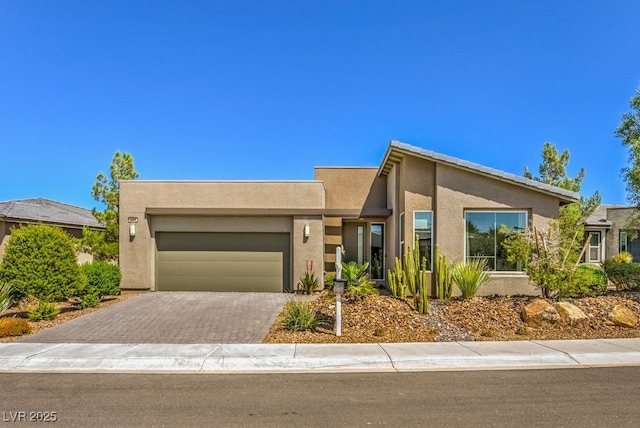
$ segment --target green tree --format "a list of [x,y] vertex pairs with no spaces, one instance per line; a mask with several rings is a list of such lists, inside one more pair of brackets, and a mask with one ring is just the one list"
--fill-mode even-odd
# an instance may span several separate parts
[[566,168],[568,164],[570,156],[569,151],[565,149],[560,155],[555,146],[549,142],[545,142],[543,147],[542,154],[543,160],[538,169],[540,177],[534,177],[527,167],[524,168],[524,176],[528,178],[568,190],[576,192],[580,191],[581,184],[585,174],[584,168],[581,168],[577,176],[573,178],[568,177],[566,173]]
[[629,154],[628,159],[630,165],[622,169],[623,178],[626,182],[627,200],[638,209],[638,213],[634,218],[636,229],[640,221],[640,121],[640,87],[629,101],[631,112],[623,113],[620,124],[615,132],[615,136],[621,139],[623,145],[627,147]]
[[104,210],[100,211],[94,208],[93,213],[94,217],[105,227],[105,231],[96,231],[85,228],[83,235],[83,245],[97,260],[118,260],[119,248],[119,181],[124,180],[132,180],[139,176],[134,167],[133,157],[129,153],[116,151],[111,163],[109,178],[101,172],[97,175],[96,180],[91,193],[95,200],[104,205]]

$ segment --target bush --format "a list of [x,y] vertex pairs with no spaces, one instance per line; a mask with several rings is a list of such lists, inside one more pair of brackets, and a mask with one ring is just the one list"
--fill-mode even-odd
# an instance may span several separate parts
[[81,309],[93,308],[98,306],[101,302],[101,298],[99,294],[94,292],[90,292],[83,295],[81,299],[80,305]]
[[57,317],[60,312],[60,308],[56,304],[40,300],[37,307],[32,309],[28,311],[28,316],[31,321],[51,320]]
[[603,294],[606,292],[608,279],[605,271],[600,266],[589,264],[581,264],[576,270],[576,281],[577,289],[576,291],[578,295],[573,297],[594,296]]
[[293,331],[298,331],[313,330],[318,326],[319,322],[316,312],[312,308],[310,302],[302,302],[290,301],[285,304],[282,324],[286,328]]
[[374,294],[379,294],[379,291],[373,286],[377,283],[369,278],[367,271],[370,264],[358,265],[354,260],[347,263],[343,262],[342,265],[342,278],[345,282],[345,292],[353,297]]
[[636,291],[640,291],[640,263],[622,263],[611,267],[607,273],[609,279],[618,289],[622,289]]
[[107,295],[119,295],[120,291],[119,287],[122,276],[119,266],[103,261],[94,261],[94,262],[81,265],[82,270],[87,278],[87,286],[84,294],[96,294],[100,297]]
[[78,295],[85,285],[86,279],[82,273],[76,259],[76,254],[71,237],[59,227],[44,225],[29,225],[13,230],[5,250],[5,254],[0,269],[0,279],[13,283],[20,296],[33,295],[39,299],[51,302]]
[[32,332],[31,328],[29,324],[26,319],[20,318],[12,318],[0,318],[0,337],[6,337],[21,336]]
[[489,279],[488,273],[484,270],[486,266],[486,260],[482,259],[473,259],[466,262],[457,262],[453,264],[451,271],[452,280],[458,287],[464,299],[474,297],[478,291]]
[[611,268],[619,264],[625,264],[632,263],[633,259],[631,253],[627,252],[621,252],[616,255],[608,258],[603,261],[602,265],[603,269],[608,273]]

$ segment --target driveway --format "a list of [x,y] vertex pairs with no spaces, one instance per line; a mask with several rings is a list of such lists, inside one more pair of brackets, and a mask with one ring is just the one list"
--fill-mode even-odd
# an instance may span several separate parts
[[45,343],[170,343],[174,344],[197,343],[261,343],[289,296],[283,293],[219,292],[150,292],[83,316],[25,338],[20,342]]

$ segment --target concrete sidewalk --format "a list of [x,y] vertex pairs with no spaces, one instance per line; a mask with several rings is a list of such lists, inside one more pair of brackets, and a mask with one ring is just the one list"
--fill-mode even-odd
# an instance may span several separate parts
[[627,339],[574,340],[566,341],[468,342],[432,343],[348,344],[152,344],[12,343],[0,344],[0,372],[127,373],[209,373],[358,372],[385,371],[390,372],[423,371],[495,370],[611,366],[640,366],[640,338]]

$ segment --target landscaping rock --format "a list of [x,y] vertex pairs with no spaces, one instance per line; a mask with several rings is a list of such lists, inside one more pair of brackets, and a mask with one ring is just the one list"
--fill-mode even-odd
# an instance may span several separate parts
[[537,299],[525,306],[521,315],[524,322],[531,327],[540,327],[547,324],[553,324],[559,321],[560,317],[556,308],[543,299]]
[[609,313],[607,317],[612,323],[619,326],[632,328],[636,326],[638,322],[638,317],[633,311],[626,307],[621,305],[615,305]]
[[560,317],[560,320],[565,323],[570,325],[574,325],[588,321],[589,319],[585,313],[580,309],[576,306],[568,302],[557,302],[553,304],[553,305]]

